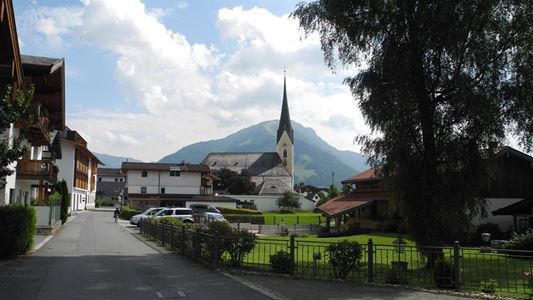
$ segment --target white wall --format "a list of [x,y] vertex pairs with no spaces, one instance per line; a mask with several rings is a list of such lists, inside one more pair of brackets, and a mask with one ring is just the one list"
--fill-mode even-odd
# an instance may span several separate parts
[[147,177],[142,177],[142,172],[135,170],[129,170],[127,174],[127,181],[128,193],[133,194],[141,193],[141,187],[146,187],[146,194],[159,194],[158,188],[165,188],[165,194],[191,194],[195,195],[200,194],[201,178],[201,173],[185,172],[181,172],[179,176],[170,176],[170,171],[147,171]]
[[[8,165],[8,169],[13,170],[13,174],[5,178],[6,182],[4,188],[0,189],[0,206],[10,204],[9,200],[10,194],[11,189],[15,190],[16,186],[16,167],[17,163],[16,161]],[[8,143],[11,148],[13,143],[13,139],[19,134],[19,130],[12,125],[11,123],[10,127],[0,134],[0,138],[9,140]],[[16,193],[15,196],[16,198]]]
[[58,177],[58,181],[65,180],[69,189],[69,192],[72,193],[74,175],[75,159],[75,147],[71,144],[61,140],[61,145],[62,157],[60,160],[56,160],[56,165],[59,170]]
[[[229,197],[243,201],[249,201],[249,203],[252,199],[256,206],[258,211],[279,211],[280,209],[276,203],[277,199],[282,195],[227,195]],[[315,204],[311,201],[305,198],[306,197],[299,196],[299,201],[301,205],[300,210],[305,210],[307,211],[315,209]]]
[[210,205],[214,207],[234,208],[236,208],[236,202],[203,202],[187,201],[185,206],[188,207],[193,204],[203,204]]
[[498,225],[502,231],[506,231],[513,226],[513,216],[493,216],[491,212],[495,210],[499,209],[523,200],[523,198],[486,198],[486,209],[488,214],[486,218],[478,218],[473,221],[474,225],[478,225],[484,223],[493,223]]

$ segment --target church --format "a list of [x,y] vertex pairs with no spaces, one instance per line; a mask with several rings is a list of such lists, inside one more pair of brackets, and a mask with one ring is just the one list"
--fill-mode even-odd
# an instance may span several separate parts
[[291,123],[289,111],[286,87],[286,78],[284,77],[282,108],[277,133],[276,152],[231,152],[209,153],[201,163],[208,165],[213,172],[225,168],[239,173],[244,169],[255,184],[256,188],[255,194],[260,195],[276,195],[293,190],[294,180],[294,135]]

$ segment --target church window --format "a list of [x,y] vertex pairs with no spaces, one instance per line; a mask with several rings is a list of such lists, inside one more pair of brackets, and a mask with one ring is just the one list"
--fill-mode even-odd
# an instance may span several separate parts
[[287,151],[287,149],[283,149],[283,158],[287,158],[288,154]]

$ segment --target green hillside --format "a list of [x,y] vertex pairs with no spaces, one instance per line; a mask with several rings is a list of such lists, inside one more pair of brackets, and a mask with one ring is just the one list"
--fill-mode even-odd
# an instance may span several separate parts
[[[359,154],[349,151],[341,151],[336,149],[317,136],[313,129],[304,127],[298,123],[293,121],[295,144],[295,182],[323,186],[331,185],[332,173],[334,171],[336,184],[340,187],[340,181],[366,169],[366,158]],[[275,152],[276,133],[278,122],[273,120],[263,122],[241,130],[224,138],[196,143],[185,147],[174,153],[164,157],[159,161],[167,163],[185,161],[192,163],[200,163],[209,152]]]

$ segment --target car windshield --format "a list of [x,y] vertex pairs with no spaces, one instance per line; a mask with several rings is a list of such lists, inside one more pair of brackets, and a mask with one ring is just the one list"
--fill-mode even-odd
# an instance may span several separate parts
[[148,215],[154,215],[158,213],[158,212],[162,210],[163,209],[158,208],[154,208],[154,209],[150,211],[147,213],[145,214]]
[[166,210],[167,209],[163,209],[154,214],[154,216],[159,216],[163,215],[163,214]]

